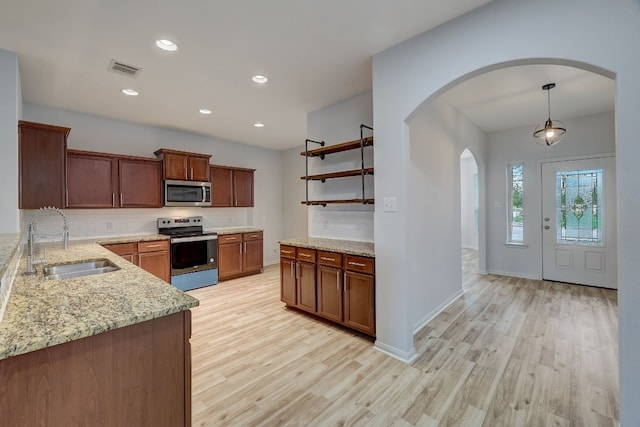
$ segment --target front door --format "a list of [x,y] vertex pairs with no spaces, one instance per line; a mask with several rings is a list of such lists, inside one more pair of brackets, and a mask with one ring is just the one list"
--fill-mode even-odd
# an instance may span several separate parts
[[603,287],[617,289],[616,254],[616,208],[615,157],[603,157],[590,159],[542,163],[542,207],[543,279],[555,281]]

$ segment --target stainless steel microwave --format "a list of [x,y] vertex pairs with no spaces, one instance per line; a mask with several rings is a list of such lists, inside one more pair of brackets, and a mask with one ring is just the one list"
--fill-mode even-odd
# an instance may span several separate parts
[[172,180],[165,180],[164,192],[165,198],[164,206],[211,206],[211,182]]

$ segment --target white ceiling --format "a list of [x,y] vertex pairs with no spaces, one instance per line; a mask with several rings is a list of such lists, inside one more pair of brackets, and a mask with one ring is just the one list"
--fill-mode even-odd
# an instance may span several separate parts
[[[191,0],[183,2],[160,0],[3,0],[0,18],[0,47],[18,53],[24,102],[50,106],[149,125],[192,132],[279,150],[301,145],[306,137],[306,114],[371,89],[371,56],[378,52],[489,2],[489,0],[240,0]],[[487,132],[529,123],[546,119],[546,99],[539,86],[552,80],[559,84],[552,92],[552,111],[562,120],[564,103],[570,116],[613,109],[613,82],[593,74],[538,66],[502,70],[467,81],[444,96]],[[135,80],[106,70],[112,58],[143,69]],[[156,38],[172,39],[180,49],[172,54],[162,51],[153,44]],[[262,87],[250,81],[253,74],[265,74],[271,79]],[[139,97],[126,97],[119,91],[127,86],[141,92]],[[197,112],[204,106],[214,112],[206,117]],[[251,126],[257,120],[266,124],[261,130]]]

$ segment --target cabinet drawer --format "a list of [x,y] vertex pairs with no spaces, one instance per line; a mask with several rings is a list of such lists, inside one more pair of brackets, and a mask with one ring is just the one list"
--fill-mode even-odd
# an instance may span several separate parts
[[331,252],[325,251],[318,251],[317,255],[318,257],[318,264],[340,268],[342,268],[342,254],[338,253]]
[[158,241],[146,241],[138,243],[138,253],[152,252],[161,251],[165,251],[169,249],[169,240],[160,240]]
[[109,244],[103,245],[104,247],[112,252],[116,253],[118,255],[129,255],[134,253],[137,251],[136,247],[136,243],[124,243],[120,244]]
[[356,256],[352,255],[344,255],[344,269],[346,270],[364,273],[369,274],[374,274],[374,269],[375,259],[373,258]]
[[243,239],[244,241],[263,240],[263,232],[253,232],[251,233],[244,233],[243,235]]
[[230,234],[228,235],[219,235],[218,238],[218,244],[233,243],[242,242],[242,234]]
[[316,252],[314,249],[302,248],[297,248],[297,254],[296,259],[302,261],[311,262],[315,262],[316,260]]
[[284,258],[286,258],[295,259],[296,253],[296,248],[292,246],[281,245],[280,248],[280,256]]

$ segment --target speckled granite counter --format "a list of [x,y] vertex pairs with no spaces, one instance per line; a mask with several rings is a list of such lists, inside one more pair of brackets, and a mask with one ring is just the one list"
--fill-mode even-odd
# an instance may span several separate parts
[[208,230],[207,231],[215,232],[219,235],[225,235],[232,234],[245,233],[262,232],[263,230],[258,228],[248,227],[234,227],[232,228],[220,228]]
[[308,237],[298,238],[279,240],[280,244],[330,251],[362,256],[373,257],[375,256],[374,247],[374,243],[333,239]]
[[[198,305],[198,300],[182,292],[95,243],[71,242],[69,249],[47,248],[47,264],[62,263],[101,258],[107,258],[118,266],[120,270],[103,274],[62,280],[44,280],[41,265],[35,277],[22,275],[26,267],[25,256],[21,259],[4,315],[0,325],[0,359],[44,348],[189,309]],[[140,241],[145,236],[134,236],[125,241]],[[98,239],[105,242],[123,241],[118,239]]]
[[128,243],[146,241],[164,240],[168,240],[171,238],[169,236],[160,234],[152,234],[148,235],[124,236],[115,237],[102,238],[91,240],[100,244],[113,244]]
[[0,235],[0,277],[2,277],[6,271],[7,267],[16,251],[21,237],[21,233],[4,233]]

